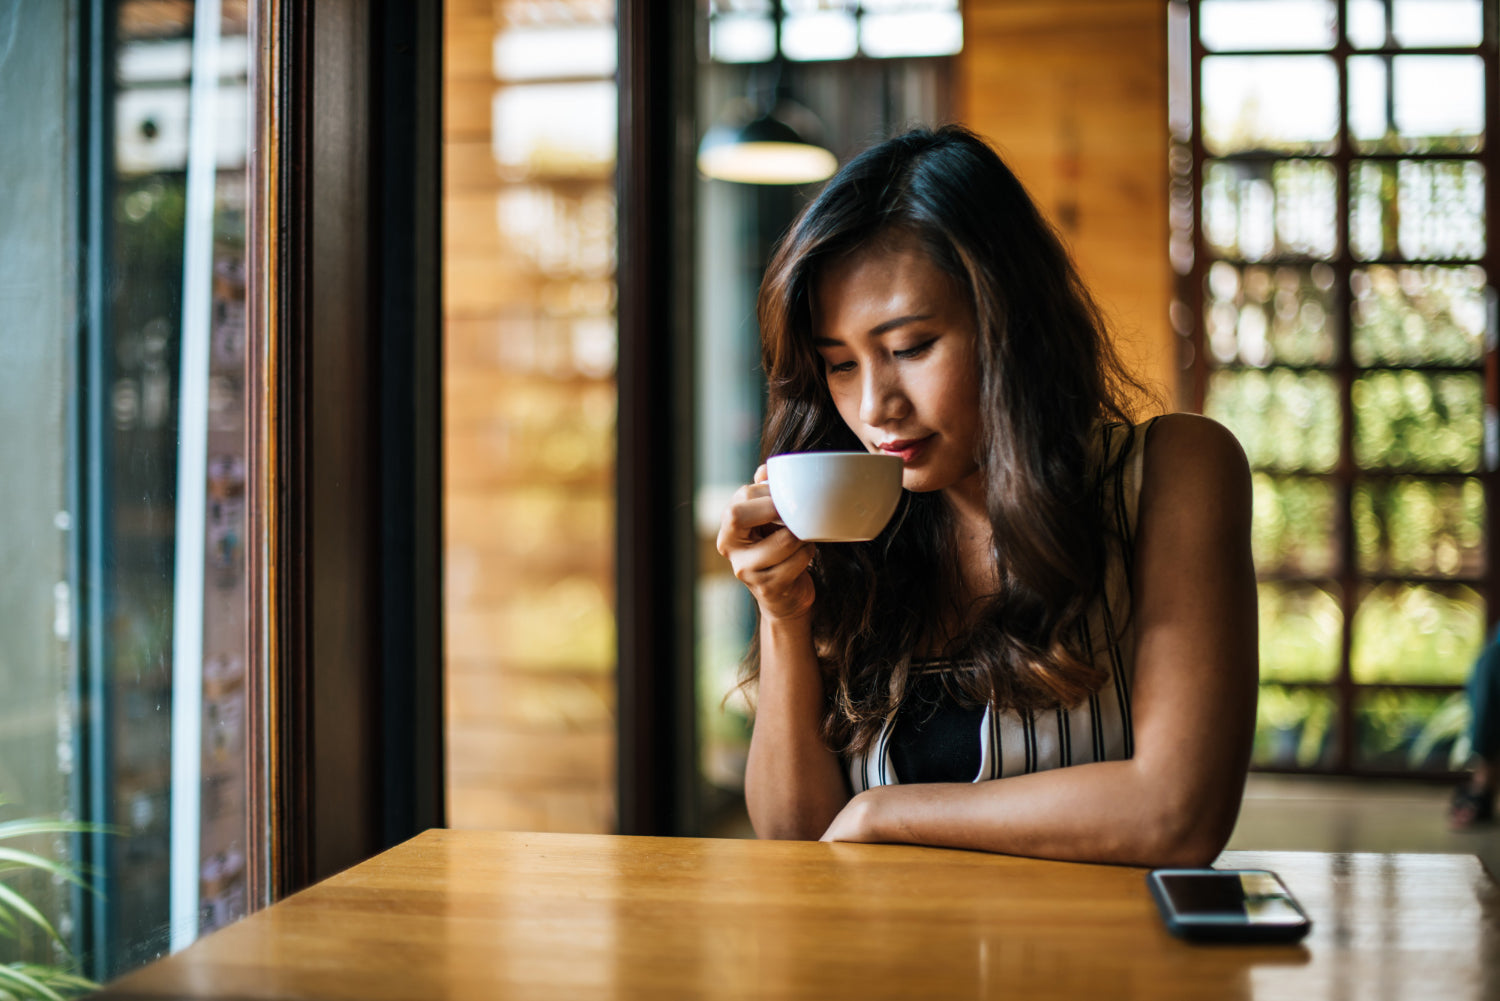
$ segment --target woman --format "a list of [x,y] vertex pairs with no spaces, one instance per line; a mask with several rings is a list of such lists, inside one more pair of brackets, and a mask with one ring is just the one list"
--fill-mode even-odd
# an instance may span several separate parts
[[912,131],[867,150],[841,170],[793,225],[770,262],[758,303],[769,395],[763,453],[858,448],[902,457],[903,503],[882,535],[870,543],[806,545],[779,524],[762,468],[725,511],[717,546],[758,603],[759,627],[747,664],[758,703],[746,774],[746,805],[760,837],[919,843],[1053,858],[1160,866],[1209,864],[1226,842],[1239,810],[1254,723],[1257,675],[1255,586],[1249,549],[1250,483],[1243,452],[1220,425],[1182,413],[1136,427],[1127,418],[1127,394],[1140,393],[1111,352],[1102,320],[1058,239],[997,155],[967,130]]

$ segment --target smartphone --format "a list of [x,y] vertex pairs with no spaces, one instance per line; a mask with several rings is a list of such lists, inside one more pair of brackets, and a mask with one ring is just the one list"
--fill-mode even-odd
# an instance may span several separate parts
[[1169,931],[1185,940],[1228,942],[1295,942],[1306,936],[1312,925],[1304,910],[1274,872],[1263,870],[1158,869],[1148,872],[1147,883]]

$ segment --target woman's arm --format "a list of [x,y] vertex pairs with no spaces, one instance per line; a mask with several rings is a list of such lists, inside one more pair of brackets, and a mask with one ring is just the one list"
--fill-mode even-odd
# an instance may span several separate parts
[[853,798],[824,834],[824,840],[894,841],[967,848],[1050,858],[1158,866],[1207,864],[1223,849],[1237,818],[1254,730],[1258,675],[1256,592],[1250,548],[1250,478],[1244,455],[1234,438],[1217,423],[1191,415],[1170,415],[1154,424],[1145,454],[1139,507],[1134,572],[1135,678],[1132,693],[1134,756],[1128,760],[1087,764],[975,784],[919,784],[878,787]]
[[814,587],[808,568],[815,549],[779,525],[763,466],[756,472],[756,482],[741,489],[724,515],[717,545],[757,602],[759,613],[759,673],[755,718],[747,764],[745,794],[750,819],[759,837],[813,840],[823,832],[849,799],[837,757],[826,746],[821,738],[824,692],[810,633]]

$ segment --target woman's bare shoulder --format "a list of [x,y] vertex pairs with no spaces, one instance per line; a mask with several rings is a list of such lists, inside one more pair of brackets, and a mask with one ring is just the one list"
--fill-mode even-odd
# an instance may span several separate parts
[[1232,433],[1220,423],[1204,416],[1190,413],[1172,413],[1161,416],[1151,424],[1145,446],[1142,480],[1143,500],[1171,496],[1177,503],[1153,505],[1159,510],[1168,506],[1180,509],[1179,514],[1190,516],[1204,510],[1204,504],[1219,509],[1222,513],[1248,516],[1250,497],[1250,471],[1244,451]]

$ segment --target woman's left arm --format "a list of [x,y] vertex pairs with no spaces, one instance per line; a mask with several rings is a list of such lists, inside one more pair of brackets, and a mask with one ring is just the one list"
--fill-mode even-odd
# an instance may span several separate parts
[[937,783],[878,787],[854,797],[825,832],[823,840],[909,842],[1059,859],[1158,866],[1207,865],[1223,848],[1238,816],[1254,729],[1258,676],[1256,585],[1250,549],[1251,482],[1245,456],[1232,435],[1215,421],[1176,413],[1156,421],[1146,448],[1139,504],[1133,579],[1135,655],[1132,713],[1135,745],[1132,759],[1081,765],[980,783]]

